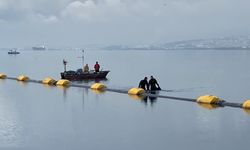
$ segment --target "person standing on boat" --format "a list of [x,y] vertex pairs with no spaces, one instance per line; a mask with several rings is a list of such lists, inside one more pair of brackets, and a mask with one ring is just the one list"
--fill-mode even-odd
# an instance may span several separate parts
[[83,69],[85,73],[88,72],[89,72],[89,68],[88,64],[86,64]]
[[94,66],[95,71],[96,73],[99,72],[100,66],[97,60],[96,63]]
[[138,87],[144,89],[145,90],[149,90],[149,84],[147,80],[147,77],[146,77],[142,80],[141,80]]
[[151,75],[149,82],[150,90],[153,91],[157,90],[161,90],[161,89],[156,79],[152,76]]

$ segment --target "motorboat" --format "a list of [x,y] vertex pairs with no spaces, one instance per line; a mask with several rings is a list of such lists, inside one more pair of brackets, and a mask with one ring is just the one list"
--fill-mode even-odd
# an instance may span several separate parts
[[21,53],[15,50],[11,50],[7,52],[9,53],[7,54],[19,54]]

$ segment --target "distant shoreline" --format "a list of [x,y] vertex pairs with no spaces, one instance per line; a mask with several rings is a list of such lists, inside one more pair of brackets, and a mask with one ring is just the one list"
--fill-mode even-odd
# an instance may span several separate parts
[[[106,48],[90,49],[86,48],[86,50],[100,50],[117,51],[115,50],[120,51],[131,51],[135,50],[148,51],[163,50],[162,51],[166,50],[164,51],[187,50],[187,51],[190,50],[199,50],[203,51],[208,50],[222,50],[226,51],[235,50],[250,50],[250,47],[246,48],[236,47],[231,47],[229,48]],[[61,49],[55,48],[56,49],[51,48],[46,50],[49,51],[62,51],[60,50],[72,51],[73,49],[73,51],[76,49],[62,48]],[[46,51],[44,50],[36,50],[20,48],[21,50],[26,51]],[[0,51],[8,51],[11,49],[9,48],[0,48]]]
[[168,49],[164,48],[156,48],[152,49],[146,48],[130,48],[118,49],[120,48],[114,49],[103,49],[106,50],[250,50],[250,48],[235,48],[231,47],[233,48],[171,48],[173,49],[169,48]]

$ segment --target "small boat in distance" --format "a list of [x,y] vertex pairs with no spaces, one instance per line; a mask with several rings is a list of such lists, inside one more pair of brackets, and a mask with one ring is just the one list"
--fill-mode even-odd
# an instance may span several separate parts
[[17,49],[12,50],[8,51],[8,54],[19,54],[21,53],[15,50]]
[[46,50],[46,48],[43,44],[42,46],[35,46],[31,48],[34,50]]

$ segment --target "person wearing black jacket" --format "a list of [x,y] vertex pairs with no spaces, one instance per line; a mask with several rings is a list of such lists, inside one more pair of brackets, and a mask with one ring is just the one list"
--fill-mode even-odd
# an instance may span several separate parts
[[142,80],[141,80],[138,87],[144,89],[145,90],[149,90],[149,84],[147,80],[147,77],[146,77]]
[[161,90],[161,89],[156,79],[155,79],[152,75],[149,81],[150,90],[153,91],[157,90]]

